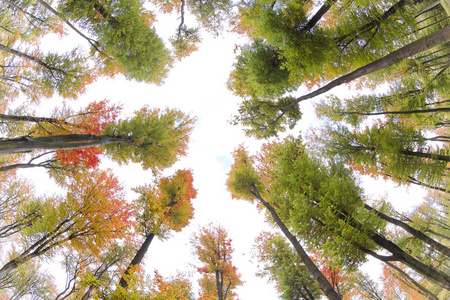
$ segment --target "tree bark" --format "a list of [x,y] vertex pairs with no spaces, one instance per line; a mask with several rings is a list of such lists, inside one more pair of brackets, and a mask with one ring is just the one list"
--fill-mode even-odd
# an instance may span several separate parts
[[447,107],[427,109],[420,110],[400,111],[388,111],[367,113],[354,111],[350,112],[345,112],[341,114],[348,115],[354,115],[352,114],[368,116],[382,115],[387,114],[385,115],[396,114],[400,115],[403,114],[414,114],[425,113],[446,112],[450,112],[450,108]]
[[[450,275],[440,271],[418,260],[404,251],[394,243],[390,241],[373,231],[368,231],[367,234],[369,238],[379,246],[393,254],[390,256],[381,256],[370,250],[360,247],[360,250],[377,258],[383,261],[397,261],[401,262],[417,272],[423,275],[445,289],[450,290]],[[363,228],[362,224],[355,220],[354,217],[344,210],[337,210],[337,217],[356,229],[361,231]]]
[[88,0],[88,2],[92,3],[93,7],[111,26],[111,27],[115,28],[119,27],[120,24],[119,23],[105,8],[99,1],[95,0]]
[[0,140],[0,155],[19,153],[26,153],[35,150],[55,150],[74,149],[85,148],[104,145],[112,143],[133,143],[132,139],[109,135],[102,136],[87,134],[69,134],[67,135],[60,135],[40,137],[33,138],[29,137],[24,137],[13,139],[6,139]]
[[48,10],[58,17],[73,30],[82,37],[86,40],[87,40],[90,45],[97,51],[101,53],[103,53],[97,46],[95,43],[98,43],[85,35],[80,31],[72,24],[67,19],[47,3],[46,2],[42,0],[38,0],[38,2]]
[[433,159],[448,162],[450,162],[450,156],[443,155],[430,153],[419,152],[417,151],[403,150],[402,149],[401,154],[407,155],[424,158]]
[[325,1],[325,2],[315,14],[315,15],[310,18],[308,22],[302,29],[302,30],[307,32],[308,31],[312,29],[328,11],[337,0],[327,0],[329,1]]
[[[146,238],[129,265],[125,271],[123,276],[121,278],[119,284],[119,286],[126,289],[128,287],[128,283],[125,279],[125,275],[129,275],[130,273],[129,272],[132,267],[140,264],[144,257],[155,235],[154,233],[151,233],[146,236]],[[177,202],[175,201],[176,195],[177,194],[174,194],[171,199],[170,203],[165,207],[169,207],[169,213],[171,209]],[[160,221],[158,227],[161,226],[162,222],[163,221]]]
[[450,248],[449,248],[442,244],[429,237],[422,232],[397,219],[391,217],[377,210],[366,204],[364,206],[366,210],[372,211],[380,218],[400,227],[415,237],[419,239],[449,257],[450,257]]
[[278,122],[284,114],[300,102],[313,98],[327,92],[336,87],[354,80],[358,78],[372,73],[382,69],[388,67],[409,57],[445,43],[450,42],[450,25],[447,26],[437,31],[419,39],[375,61],[357,69],[332,81],[315,91],[295,99],[281,110],[281,113],[272,123]]
[[123,288],[128,288],[128,283],[125,278],[125,276],[130,274],[130,269],[134,266],[139,265],[140,263],[143,259],[155,235],[155,234],[152,233],[148,235],[132,260],[130,264],[125,271],[124,274],[120,280],[119,285]]
[[[222,273],[218,270],[216,270],[215,273],[216,282],[216,286],[218,294],[218,300],[224,300],[223,296],[223,273]],[[220,276],[221,274],[222,276]]]
[[253,185],[253,189],[252,193],[267,209],[276,223],[294,247],[296,251],[305,265],[316,280],[318,282],[319,286],[327,297],[332,300],[340,300],[342,299],[333,288],[326,278],[320,271],[314,263],[309,257],[294,235],[290,231],[279,217],[273,207],[261,197],[258,190]]

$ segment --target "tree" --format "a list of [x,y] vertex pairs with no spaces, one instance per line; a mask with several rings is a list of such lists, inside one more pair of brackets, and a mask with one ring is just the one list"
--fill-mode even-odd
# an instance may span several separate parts
[[306,299],[308,300],[319,299],[321,294],[317,283],[311,274],[285,239],[280,235],[267,232],[262,232],[256,240],[255,251],[255,255],[262,266],[260,267],[261,271],[256,275],[261,276],[269,276],[270,280],[275,282],[278,290],[281,294],[282,299]]
[[[211,294],[219,300],[234,299],[235,295],[232,290],[243,283],[240,279],[240,275],[237,271],[237,269],[232,263],[232,254],[234,250],[231,245],[231,241],[225,229],[220,226],[214,226],[211,224],[202,228],[191,237],[191,244],[194,249],[194,253],[204,265],[197,270],[204,274],[201,284],[202,288],[202,294]],[[213,281],[215,285],[207,283]]]
[[21,213],[16,213],[19,211],[30,202],[37,200],[34,196],[35,193],[32,185],[23,180],[19,180],[15,178],[10,178],[1,183],[0,192],[0,216],[1,220],[0,225],[0,238],[4,239],[15,235],[33,224],[38,218],[42,217],[42,213],[39,209],[38,205],[27,210]]
[[248,200],[252,202],[256,199],[268,210],[272,218],[283,233],[293,246],[300,258],[316,281],[321,289],[328,298],[337,300],[341,298],[310,258],[298,240],[291,232],[279,216],[272,205],[262,197],[261,193],[265,193],[265,189],[262,177],[254,168],[254,158],[249,156],[244,148],[240,146],[234,153],[235,160],[229,175],[227,182],[227,186],[233,198]]
[[193,216],[193,209],[191,201],[196,197],[196,191],[193,186],[193,179],[191,171],[187,170],[178,170],[172,177],[164,177],[160,179],[157,186],[147,185],[136,188],[133,190],[141,196],[136,200],[135,205],[137,224],[137,231],[143,235],[144,240],[119,282],[120,287],[126,289],[128,285],[127,277],[132,269],[139,265],[144,258],[147,251],[153,239],[156,235],[162,238],[167,237],[169,231],[181,231],[184,227],[188,225],[190,220]]
[[53,281],[53,278],[40,270],[41,266],[39,262],[35,261],[30,261],[22,265],[1,279],[0,284],[0,298],[13,300],[22,299],[28,297],[31,299],[52,299],[56,293],[56,286]]
[[[240,115],[236,119],[244,125],[251,128],[246,129],[247,134],[256,136],[262,138],[275,135],[279,128],[283,118],[288,111],[298,109],[298,103],[320,95],[342,84],[350,82],[361,77],[375,72],[381,70],[393,65],[398,62],[410,57],[448,42],[450,37],[448,25],[443,25],[444,27],[416,40],[413,41],[396,50],[391,49],[384,57],[377,57],[363,65],[357,69],[345,75],[338,77],[331,77],[332,81],[312,92],[300,97],[294,98],[287,102],[276,103],[271,103],[272,114],[265,112],[261,114],[261,118],[258,117],[258,110],[251,111],[259,106],[256,105],[249,106],[246,102],[241,106]],[[327,74],[319,62],[317,69],[312,71],[311,74]],[[295,82],[303,79],[303,76],[294,76],[291,82]],[[263,99],[259,101],[254,102],[263,104],[267,101]],[[271,120],[266,118],[267,115],[271,115]],[[288,70],[292,73],[295,68],[292,68]],[[304,71],[303,67],[295,67]],[[235,73],[233,77],[239,77]],[[314,60],[310,59],[308,62]]]
[[349,130],[346,126],[327,127],[319,139],[322,140],[329,154],[339,158],[364,174],[370,174],[374,176],[389,174],[389,178],[399,183],[407,183],[410,178],[415,178],[429,185],[439,186],[443,185],[443,179],[450,157],[446,155],[446,148],[433,147],[434,138],[429,138],[420,130],[397,119],[391,119],[386,122],[379,122],[358,132]]
[[[20,109],[13,111],[19,115],[5,114],[0,114],[1,131],[10,137],[35,135],[42,136],[49,136],[63,134],[91,134],[98,135],[102,133],[107,125],[115,120],[121,110],[121,106],[114,105],[110,105],[108,100],[91,102],[87,107],[76,112],[65,105],[59,108],[55,108],[51,117],[40,117],[27,115]],[[100,162],[98,155],[103,152],[96,148],[86,148],[88,149],[60,150],[45,152],[33,157],[27,162],[20,162],[0,167],[0,172],[9,171],[18,168],[23,168],[42,167],[50,169],[66,167],[70,165],[76,166],[80,164],[87,168],[95,167]]]
[[245,45],[239,48],[240,52],[234,65],[234,69],[230,74],[227,84],[229,89],[234,92],[234,94],[243,98],[250,98],[254,97],[263,99],[267,98],[271,99],[278,96],[282,96],[285,93],[295,90],[299,85],[290,81],[289,75],[289,71],[283,67],[285,60],[279,50],[275,47],[270,45],[266,45],[260,40],[256,40],[250,45]]
[[167,75],[171,62],[170,54],[153,28],[149,27],[149,17],[152,18],[152,14],[145,9],[141,1],[116,1],[104,3],[96,0],[87,0],[83,1],[62,1],[57,9],[67,18],[75,21],[94,34],[93,39],[97,41],[102,51],[96,53],[95,61],[105,73],[111,69],[115,72],[109,75],[114,75],[117,71],[125,74],[128,79],[133,79],[138,81],[160,83]]
[[101,249],[117,240],[125,237],[131,222],[131,210],[123,195],[122,188],[110,171],[93,171],[84,173],[78,173],[68,184],[68,191],[66,197],[60,198],[55,196],[41,201],[29,202],[21,211],[26,214],[28,210],[38,206],[43,216],[33,221],[31,226],[24,228],[21,232],[21,236],[24,242],[22,251],[0,269],[0,278],[2,278],[19,266],[34,258],[54,254],[56,250],[63,246],[69,246],[80,251],[89,251],[94,254],[99,253]]
[[133,254],[134,248],[129,245],[120,246],[118,245],[110,245],[110,247],[103,249],[99,255],[95,255],[92,253],[78,252],[73,249],[65,249],[61,256],[63,257],[62,264],[66,274],[66,281],[64,289],[59,292],[54,300],[60,300],[72,297],[78,299],[86,300],[92,297],[104,294],[115,286],[116,281],[120,275],[122,269],[128,260]]
[[[27,53],[0,43],[0,50],[6,52],[10,55],[17,56],[22,61],[20,65],[27,66],[31,65],[28,70],[24,67],[15,66],[12,60],[2,69],[6,71],[1,79],[8,85],[17,85],[17,89],[26,91],[30,86],[32,91],[37,90],[43,90],[38,93],[49,97],[56,93],[61,97],[74,99],[84,92],[87,85],[93,82],[96,78],[95,73],[89,68],[85,57],[83,57],[78,49],[62,54],[51,52],[44,55],[36,51],[33,53]],[[33,100],[38,100],[38,97],[31,96]],[[31,94],[27,91],[26,94]]]
[[100,147],[110,158],[119,163],[133,162],[140,163],[144,169],[151,168],[155,170],[160,170],[171,165],[181,156],[185,155],[190,133],[194,119],[177,110],[168,110],[162,111],[145,107],[135,113],[135,118],[112,122],[106,125],[100,134],[64,134],[34,137],[23,136],[19,138],[3,139],[0,143],[0,154],[26,153],[35,150],[67,150]]
[[183,274],[179,274],[176,276],[169,278],[165,278],[162,276],[155,270],[155,276],[151,283],[149,294],[153,299],[158,300],[172,299],[187,300],[193,300],[194,298],[192,291],[191,283],[189,281]]
[[[370,255],[383,261],[399,261],[443,287],[449,289],[445,273],[422,262],[409,254],[399,246],[383,236],[384,223],[377,216],[364,211],[361,190],[356,183],[350,171],[340,164],[330,163],[328,167],[316,159],[308,155],[300,140],[289,137],[280,143],[273,143],[266,146],[260,156],[261,164],[261,176],[257,173],[252,165],[252,160],[245,156],[241,160],[241,165],[247,163],[247,169],[253,170],[252,176],[236,173],[229,179],[229,183],[233,184],[235,193],[241,191],[240,197],[246,195],[277,207],[279,213],[298,234],[304,237],[309,247],[320,248],[333,260],[336,266],[354,268],[364,260],[365,255]],[[375,251],[378,247],[393,253],[388,256],[379,255]],[[267,197],[270,202],[263,199],[261,193]]]

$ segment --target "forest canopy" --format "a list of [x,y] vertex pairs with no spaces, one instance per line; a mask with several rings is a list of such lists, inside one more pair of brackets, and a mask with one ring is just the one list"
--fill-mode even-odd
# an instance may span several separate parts
[[[151,0],[1,0],[0,11],[0,299],[239,299],[254,279],[248,272],[269,281],[279,299],[444,299],[450,298],[449,152],[450,71],[450,4],[448,0],[325,1]],[[381,190],[389,183],[397,191],[415,190],[425,195],[418,205],[397,209],[402,200],[368,194],[366,182],[371,178]],[[164,267],[149,272],[149,264],[168,266],[187,255],[192,263],[168,275]],[[213,53],[213,62],[205,54],[207,43],[218,43],[222,39],[230,53]],[[378,262],[380,278],[375,278],[364,269],[368,260]],[[209,79],[221,78],[225,93]],[[256,229],[259,233],[251,237],[239,235]],[[187,76],[177,72],[187,65],[190,69]],[[61,272],[65,276],[44,273],[44,269]],[[221,67],[231,54],[234,58],[226,68]],[[162,18],[166,25],[170,32],[158,25]],[[185,242],[168,247],[177,238]],[[152,250],[172,248],[156,255]],[[57,37],[59,42],[49,46],[48,41]],[[162,97],[156,92],[170,86]],[[252,220],[262,216],[264,225]],[[311,103],[315,111],[308,110],[305,103]],[[205,93],[209,102],[200,102]],[[37,187],[32,181],[46,182]],[[302,118],[314,121],[306,125]]]

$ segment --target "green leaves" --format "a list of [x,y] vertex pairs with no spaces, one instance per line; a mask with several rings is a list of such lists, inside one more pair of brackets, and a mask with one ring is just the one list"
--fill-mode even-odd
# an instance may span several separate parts
[[190,133],[195,119],[185,114],[178,110],[171,110],[167,109],[162,111],[145,107],[140,110],[135,112],[135,117],[128,119],[112,123],[105,128],[103,135],[118,137],[129,140],[129,143],[111,144],[105,145],[104,148],[107,155],[120,164],[130,162],[140,163],[144,169],[152,168],[155,172],[170,166],[180,157],[186,155],[186,151]]

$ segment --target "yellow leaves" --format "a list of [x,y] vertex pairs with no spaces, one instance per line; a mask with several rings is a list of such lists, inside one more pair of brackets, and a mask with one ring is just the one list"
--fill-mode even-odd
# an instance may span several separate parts
[[236,148],[233,154],[234,158],[234,162],[229,173],[228,172],[227,187],[231,194],[234,199],[243,199],[253,201],[254,197],[252,193],[256,192],[263,193],[264,191],[260,178],[253,166],[254,162],[254,158],[250,156],[245,149],[243,145]]
[[193,207],[191,201],[196,197],[197,192],[193,185],[193,178],[191,170],[178,170],[175,174],[169,177],[164,177],[160,179],[156,185],[145,185],[133,189],[136,193],[140,194],[139,198],[135,201],[135,208],[137,212],[136,216],[139,223],[138,230],[145,233],[152,232],[157,233],[162,225],[172,230],[179,231],[189,224],[189,220],[193,217]]
[[[224,292],[229,287],[230,291],[243,283],[240,279],[241,275],[237,271],[236,267],[232,263],[232,254],[234,250],[231,245],[231,241],[226,230],[220,226],[214,226],[210,224],[200,229],[199,232],[194,234],[191,239],[191,243],[194,248],[194,253],[203,264],[198,270],[204,274],[200,282],[201,289],[200,299],[210,299],[211,295],[216,295],[220,288]],[[214,274],[219,271],[220,280],[216,282]]]

